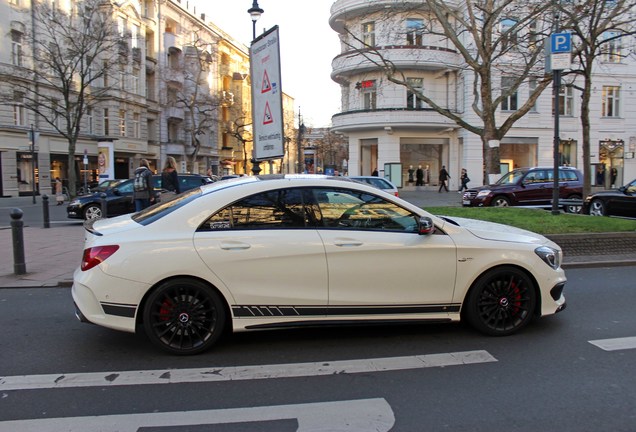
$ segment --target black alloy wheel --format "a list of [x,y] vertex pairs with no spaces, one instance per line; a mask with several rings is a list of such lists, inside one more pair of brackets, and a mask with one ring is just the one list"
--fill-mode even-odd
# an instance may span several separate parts
[[505,336],[514,333],[529,323],[532,319],[537,301],[534,284],[528,275],[521,270],[510,266],[505,266],[490,270],[481,276],[473,286],[465,302],[464,316],[473,327],[483,333],[495,336]]
[[224,330],[226,315],[222,300],[215,290],[200,281],[186,278],[180,278],[165,282],[156,289],[148,298],[143,311],[144,329],[152,343],[164,350],[176,355],[190,355],[202,352],[211,347],[219,338]]

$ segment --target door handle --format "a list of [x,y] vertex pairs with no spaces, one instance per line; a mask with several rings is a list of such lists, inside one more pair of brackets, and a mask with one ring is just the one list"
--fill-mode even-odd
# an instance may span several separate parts
[[220,247],[223,250],[243,250],[248,249],[252,246],[251,245],[243,242],[229,241],[225,241],[221,242]]
[[341,247],[355,247],[363,245],[363,242],[357,240],[351,239],[342,238],[340,239],[335,239],[334,242],[335,245]]

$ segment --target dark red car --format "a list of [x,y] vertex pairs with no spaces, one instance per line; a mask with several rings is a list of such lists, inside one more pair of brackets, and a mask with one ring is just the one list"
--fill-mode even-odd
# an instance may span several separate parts
[[[462,202],[463,206],[545,206],[550,205],[552,201],[554,181],[554,169],[550,167],[531,167],[516,169],[503,175],[495,184],[468,189],[463,195]],[[559,199],[582,199],[583,177],[582,173],[573,167],[559,167]]]

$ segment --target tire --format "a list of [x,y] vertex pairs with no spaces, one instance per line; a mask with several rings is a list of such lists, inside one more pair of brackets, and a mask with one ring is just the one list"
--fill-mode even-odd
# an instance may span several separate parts
[[[582,202],[581,205],[568,205],[564,207],[565,214],[566,213],[578,214],[581,213],[582,206]],[[577,195],[572,195],[566,198],[569,200],[582,200],[581,196]]]
[[501,196],[496,196],[492,199],[491,206],[496,207],[509,207],[510,205],[510,200],[504,196],[499,195]]
[[180,278],[165,282],[152,292],[145,304],[143,312],[143,325],[147,336],[153,344],[170,353],[180,355],[191,355],[200,353],[210,348],[219,338],[222,334],[225,326],[226,314],[221,298],[211,287],[199,281],[186,278]]
[[100,205],[94,204],[89,204],[84,210],[84,219],[89,220],[102,218],[102,210]]
[[532,320],[537,301],[535,286],[530,277],[520,269],[508,266],[504,266],[490,270],[481,276],[472,287],[466,299],[462,315],[473,328],[485,334],[495,336],[506,336],[516,332],[525,326]]
[[594,199],[590,204],[589,213],[592,216],[606,216],[606,209],[605,205],[602,201],[598,199]]

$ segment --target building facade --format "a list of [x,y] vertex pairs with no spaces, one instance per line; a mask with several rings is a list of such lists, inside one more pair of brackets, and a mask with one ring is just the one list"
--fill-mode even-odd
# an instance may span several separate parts
[[[41,113],[36,115],[17,98],[0,103],[0,197],[50,193],[56,176],[66,182],[70,163],[75,172],[77,189],[91,185],[106,177],[100,170],[100,155],[104,149],[110,150],[112,168],[107,178],[129,178],[141,159],[148,159],[153,170],[160,171],[167,157],[174,156],[180,165],[179,171],[219,175],[251,172],[251,86],[248,48],[180,0],[126,0],[105,2],[121,40],[113,57],[118,59],[118,68],[93,83],[87,92],[95,94],[108,86],[108,91],[83,114],[73,162],[69,160],[69,144]],[[73,0],[6,0],[0,3],[0,24],[4,30],[5,46],[11,48],[0,51],[0,76],[11,77],[34,68],[34,39],[45,37],[37,32],[36,11],[43,5],[66,14],[73,20],[80,19],[87,1]],[[263,172],[281,172],[283,161],[275,161],[264,168]],[[0,80],[0,92],[8,96],[15,91],[6,80]],[[293,128],[293,98],[286,95],[285,109],[290,110]],[[295,148],[295,133],[291,132],[289,145]],[[34,78],[28,85],[39,86],[43,84]]]
[[[403,2],[409,6],[401,12],[395,0],[337,0],[331,7],[330,26],[340,35],[342,51],[332,61],[332,79],[341,85],[342,111],[332,117],[333,131],[345,134],[349,140],[349,171],[350,175],[369,175],[377,167],[382,176],[384,167],[389,165],[394,176],[396,163],[400,170],[399,179],[393,178],[394,182],[409,187],[413,172],[420,168],[424,171],[426,184],[437,185],[439,170],[444,166],[449,170],[451,188],[458,190],[461,168],[467,168],[472,186],[484,183],[484,163],[481,138],[460,127],[453,121],[431,109],[408,88],[388,80],[381,64],[363,53],[376,50],[403,72],[410,85],[431,96],[443,108],[471,122],[477,120],[472,108],[473,98],[472,74],[457,49],[448,39],[424,30],[425,24],[435,26],[434,21],[422,2]],[[617,172],[616,187],[636,177],[636,113],[631,98],[636,87],[636,66],[632,56],[620,55],[621,44],[614,44],[614,53],[602,56],[595,71],[591,111],[591,156],[593,168],[604,168],[606,173],[602,186],[611,187],[610,173],[613,167]],[[523,166],[553,165],[554,122],[552,90],[547,88],[530,111],[518,121],[499,143],[502,173]],[[582,139],[580,120],[580,81],[569,76],[560,90],[560,163],[583,168]],[[530,78],[516,92],[503,100],[497,114],[498,125],[527,100],[536,83]],[[493,88],[506,88],[504,73],[492,77],[498,84]]]

